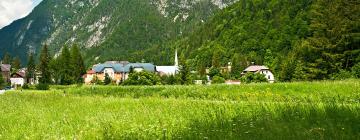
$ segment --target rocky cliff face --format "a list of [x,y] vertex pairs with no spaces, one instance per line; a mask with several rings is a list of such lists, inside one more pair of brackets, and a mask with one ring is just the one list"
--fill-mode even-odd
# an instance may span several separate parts
[[104,59],[117,58],[125,58],[136,52],[153,47],[158,46],[166,42],[192,30],[199,24],[205,21],[218,10],[223,8],[237,0],[110,0],[64,0],[60,1],[54,0],[45,0],[35,8],[31,14],[24,18],[19,20],[0,30],[0,58],[6,51],[14,56],[18,55],[22,60],[26,60],[26,53],[30,51],[38,52],[42,44],[49,44],[52,54],[56,54],[62,46],[75,43],[82,46],[88,60],[100,57],[104,57]]

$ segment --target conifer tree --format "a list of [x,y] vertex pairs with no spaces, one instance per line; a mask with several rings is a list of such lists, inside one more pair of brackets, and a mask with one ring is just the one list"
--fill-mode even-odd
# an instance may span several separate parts
[[51,76],[49,64],[50,60],[50,58],[48,50],[48,46],[45,44],[42,49],[41,53],[40,54],[39,67],[38,65],[39,69],[39,70],[41,74],[41,78],[40,76],[39,83],[42,84],[50,84],[51,82]]
[[217,51],[214,51],[212,59],[212,67],[216,68],[220,68],[220,52],[216,50]]
[[74,80],[74,82],[79,83],[83,82],[82,81],[82,74],[83,76],[86,72],[86,70],[82,55],[81,54],[79,47],[76,44],[72,46],[71,51],[71,61],[70,63],[72,71],[72,76]]
[[11,68],[12,70],[11,69],[12,73],[13,73],[17,72],[21,67],[21,61],[19,57],[18,56],[14,58],[11,64]]
[[2,59],[2,63],[5,64],[10,64],[11,60],[11,56],[6,52],[3,57]]
[[71,62],[72,59],[68,48],[67,46],[64,46],[61,51],[61,53],[58,60],[60,61],[58,62],[59,66],[61,66],[59,70],[60,76],[60,84],[63,85],[68,85],[73,84],[73,70]]
[[104,85],[107,85],[111,83],[111,79],[107,73],[105,74]]
[[181,84],[183,85],[187,85],[192,83],[190,76],[190,69],[188,63],[187,63],[185,58],[184,55],[181,55],[180,60],[180,68],[179,66],[180,74]]
[[236,79],[240,78],[241,74],[241,70],[242,72],[241,68],[239,56],[239,54],[235,54],[232,59],[231,68],[231,76]]
[[35,66],[34,57],[33,55],[30,51],[28,58],[27,69],[26,76],[28,81],[27,82],[27,83],[31,82],[28,80],[32,79],[35,80],[35,75],[34,77],[35,73],[36,65]]

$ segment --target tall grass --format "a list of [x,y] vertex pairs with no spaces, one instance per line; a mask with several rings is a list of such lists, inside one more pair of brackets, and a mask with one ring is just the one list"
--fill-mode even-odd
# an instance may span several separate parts
[[205,86],[167,86],[145,87],[107,87],[101,86],[65,87],[55,86],[49,91],[12,91],[0,96],[0,139],[247,139],[356,139],[360,139],[360,106],[359,102],[360,88],[360,81],[352,80],[348,81],[301,83],[291,83],[230,86],[225,85]]

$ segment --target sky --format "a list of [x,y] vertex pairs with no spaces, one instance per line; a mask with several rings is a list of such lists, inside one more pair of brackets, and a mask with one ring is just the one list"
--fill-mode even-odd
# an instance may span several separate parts
[[24,17],[30,13],[34,7],[38,5],[42,0],[0,0],[0,29],[16,20]]

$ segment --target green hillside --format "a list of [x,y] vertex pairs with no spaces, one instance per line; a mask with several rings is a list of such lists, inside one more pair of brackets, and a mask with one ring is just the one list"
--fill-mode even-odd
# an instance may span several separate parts
[[243,69],[252,62],[266,65],[272,69],[281,81],[300,80],[325,79],[330,78],[332,74],[336,73],[343,69],[348,70],[360,61],[360,6],[359,2],[348,0],[337,0],[333,1],[321,0],[305,0],[301,1],[277,0],[240,0],[240,1],[225,9],[218,13],[205,24],[191,34],[180,39],[171,45],[182,49],[182,51],[187,57],[194,70],[199,70],[203,68],[212,66],[212,61],[210,61],[215,55],[220,57],[221,64],[224,66],[236,56]]

